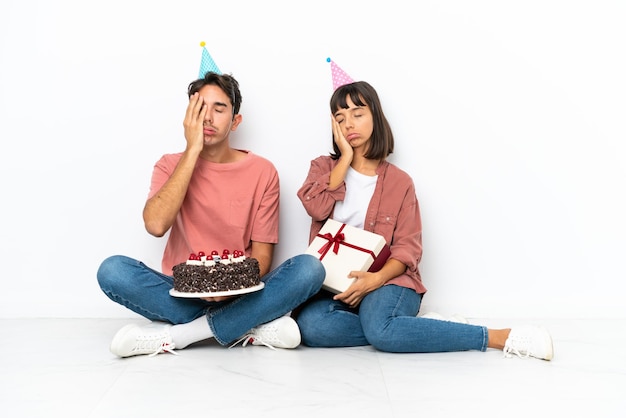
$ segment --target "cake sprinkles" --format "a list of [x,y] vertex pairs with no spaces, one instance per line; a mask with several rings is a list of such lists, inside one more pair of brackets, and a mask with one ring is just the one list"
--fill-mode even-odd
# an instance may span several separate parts
[[225,248],[221,256],[214,249],[208,257],[204,252],[192,253],[187,261],[173,267],[174,290],[186,293],[200,293],[234,291],[253,287],[260,284],[260,270],[258,260],[250,257],[246,257],[242,251],[236,250],[231,253]]

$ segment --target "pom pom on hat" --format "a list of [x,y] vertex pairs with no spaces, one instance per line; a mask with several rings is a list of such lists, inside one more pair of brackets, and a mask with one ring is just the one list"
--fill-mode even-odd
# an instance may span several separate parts
[[344,85],[354,82],[354,80],[330,58],[327,58],[327,62],[331,63],[331,70],[333,86],[333,91]]
[[207,50],[205,46],[207,44],[203,41],[199,44],[202,48],[202,54],[200,67],[199,74],[199,78],[203,78],[207,72],[214,72],[221,75],[222,73]]

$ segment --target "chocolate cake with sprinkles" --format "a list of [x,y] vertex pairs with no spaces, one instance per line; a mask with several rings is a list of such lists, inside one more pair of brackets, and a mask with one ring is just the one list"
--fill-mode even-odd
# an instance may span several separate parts
[[250,257],[246,257],[242,251],[235,251],[231,254],[228,250],[224,250],[221,257],[217,251],[212,251],[210,256],[206,256],[204,252],[192,253],[187,261],[173,267],[174,291],[189,293],[208,293],[234,291],[253,287],[260,284],[260,272],[258,260]]

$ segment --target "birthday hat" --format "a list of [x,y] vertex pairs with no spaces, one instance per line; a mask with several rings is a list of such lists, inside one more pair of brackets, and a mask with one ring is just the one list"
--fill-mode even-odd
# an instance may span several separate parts
[[210,71],[221,75],[222,74],[218,67],[205,47],[205,42],[203,41],[199,44],[202,48],[202,54],[200,67],[199,74],[199,78],[204,78],[205,74]]
[[333,91],[344,85],[354,82],[354,80],[330,58],[327,58],[327,62],[331,63],[331,69],[333,85]]

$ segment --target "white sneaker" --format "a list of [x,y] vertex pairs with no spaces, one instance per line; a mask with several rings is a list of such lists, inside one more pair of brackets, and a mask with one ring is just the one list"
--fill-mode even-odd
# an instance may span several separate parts
[[230,346],[232,347],[243,341],[244,348],[249,342],[253,345],[263,345],[272,349],[279,348],[284,348],[288,349],[295,348],[300,344],[301,340],[300,332],[297,324],[294,319],[288,316],[283,316],[277,319],[261,325],[251,330],[240,339]]
[[530,326],[523,326],[512,329],[503,349],[505,357],[511,357],[515,355],[522,358],[531,357],[550,361],[553,357],[553,346],[552,339],[548,331],[544,327]]
[[435,312],[429,312],[425,314],[420,316],[421,318],[434,319],[445,321],[468,324],[469,323],[467,319],[457,314],[455,314],[447,318],[440,314]]
[[449,321],[466,324],[469,324],[469,321],[464,317],[458,314],[454,314],[448,318]]
[[140,326],[133,324],[126,325],[117,332],[113,339],[109,350],[118,357],[127,357],[147,354],[154,356],[160,353],[166,352],[177,354],[174,350],[175,346],[173,342],[169,331],[171,324],[159,325],[152,323],[144,326]]
[[441,320],[445,320],[444,316],[438,313],[434,312],[429,312],[419,316],[422,318],[432,319]]

